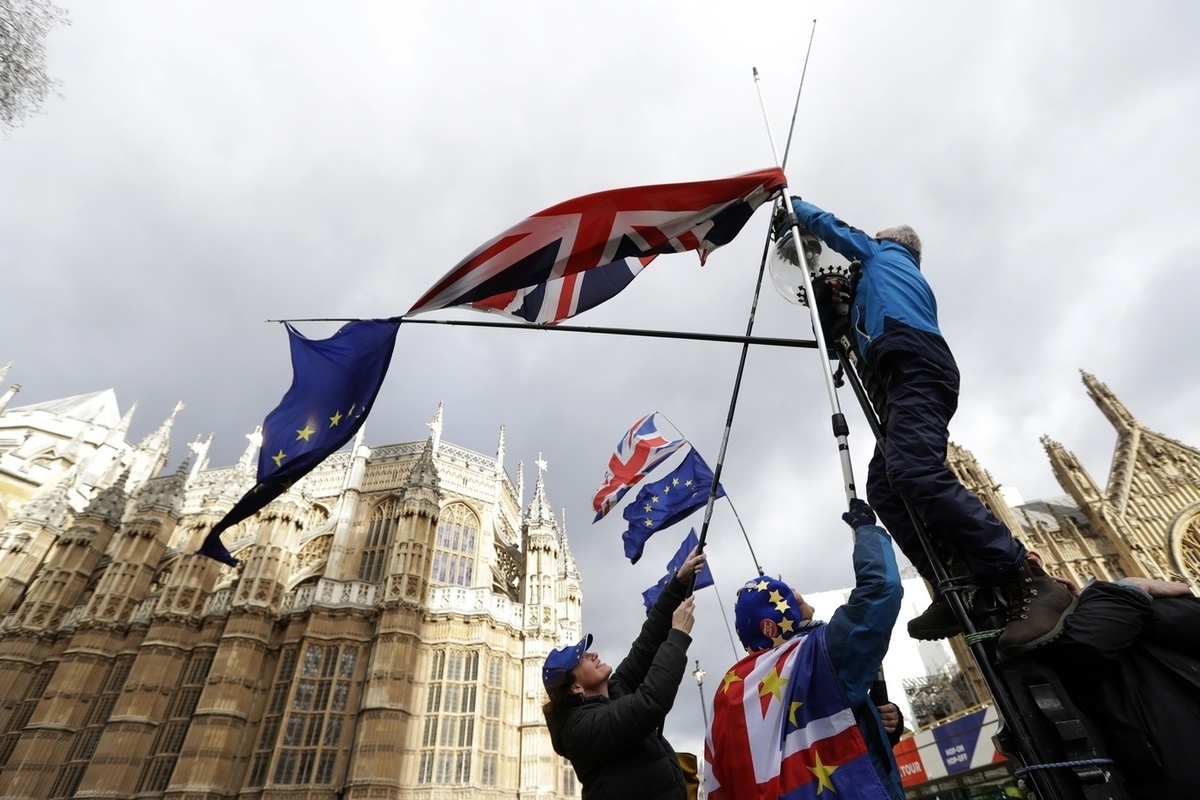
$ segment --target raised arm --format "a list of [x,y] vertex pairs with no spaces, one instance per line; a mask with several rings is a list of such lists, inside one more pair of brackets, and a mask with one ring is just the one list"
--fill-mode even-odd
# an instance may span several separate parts
[[826,642],[830,656],[848,699],[853,706],[866,701],[868,689],[875,678],[888,648],[892,629],[899,613],[903,591],[890,537],[885,530],[874,523],[875,517],[865,502],[857,499],[851,501],[851,511],[843,517],[854,530],[855,543],[853,554],[856,584],[845,604],[835,611],[827,625]]
[[617,683],[622,691],[631,692],[643,681],[661,644],[667,637],[672,625],[672,616],[683,600],[688,596],[689,584],[687,576],[695,574],[704,563],[704,556],[693,551],[657,598],[629,652],[614,671],[612,682]]
[[[607,703],[591,705],[571,716],[568,724],[571,728],[562,735],[562,741],[579,743],[586,747],[590,760],[600,760],[638,745],[642,740],[663,723],[672,706],[687,666],[686,651],[692,639],[689,634],[677,628],[671,628],[664,641],[658,646],[645,675],[633,691]],[[562,753],[570,759],[573,753]]]
[[832,214],[793,196],[792,205],[801,225],[819,238],[835,251],[850,260],[864,261],[880,249],[879,242],[862,231],[846,224]]

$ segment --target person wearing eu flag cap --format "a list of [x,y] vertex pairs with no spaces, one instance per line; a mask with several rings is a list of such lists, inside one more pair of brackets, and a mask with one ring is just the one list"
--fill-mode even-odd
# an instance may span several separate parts
[[581,784],[583,800],[619,799],[682,800],[686,797],[685,777],[674,750],[661,733],[687,667],[686,654],[694,621],[694,601],[689,588],[707,559],[694,549],[657,599],[625,659],[614,669],[589,650],[593,637],[589,634],[576,644],[554,649],[546,659],[542,678],[549,700],[543,708],[554,750],[570,761]]
[[901,800],[905,797],[888,734],[869,692],[882,664],[900,607],[903,592],[891,540],[865,501],[855,498],[843,518],[854,530],[853,564],[857,581],[846,603],[835,611],[827,624],[814,619],[814,608],[784,581],[761,576],[739,589],[735,606],[735,628],[749,655],[728,670],[716,692],[705,756],[709,766],[705,780],[709,798],[748,798],[817,796],[831,789],[830,796],[847,800]]

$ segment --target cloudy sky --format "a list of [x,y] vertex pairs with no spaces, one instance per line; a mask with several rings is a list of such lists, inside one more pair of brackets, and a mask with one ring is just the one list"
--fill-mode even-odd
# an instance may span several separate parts
[[[1107,472],[1114,435],[1080,385],[1081,368],[1104,380],[1146,424],[1185,442],[1200,444],[1200,394],[1191,342],[1200,212],[1200,52],[1194,47],[1200,13],[1192,3],[739,2],[467,3],[131,2],[66,2],[73,24],[51,34],[48,64],[62,91],[22,127],[0,138],[0,357],[25,404],[113,387],[123,407],[138,401],[132,436],[145,436],[183,399],[172,462],[194,436],[214,433],[213,465],[230,464],[291,380],[284,330],[265,319],[399,315],[465,253],[531,213],[573,196],[621,186],[725,177],[774,164],[751,72],[757,66],[776,138],[785,139],[813,18],[818,20],[788,171],[792,190],[868,231],[905,221],[920,231],[945,333],[963,369],[963,396],[951,433],[1002,483],[1033,499],[1059,494],[1038,437],[1061,440],[1100,481]],[[549,499],[561,510],[586,583],[585,620],[604,658],[616,662],[640,621],[640,590],[654,582],[679,539],[663,533],[634,568],[621,560],[619,515],[591,526],[590,499],[617,438],[639,416],[658,409],[713,463],[719,452],[740,346],[546,332],[411,326],[402,328],[390,374],[366,431],[369,445],[423,439],[439,402],[445,402],[445,440],[490,455],[506,425],[509,469],[545,456]],[[812,351],[751,349],[724,464],[724,482],[764,566],[805,590],[831,590],[852,582],[840,476],[820,369]],[[577,324],[744,334],[768,218],[764,209],[701,269],[692,253],[661,258],[615,300],[576,319]],[[714,514],[710,552],[726,604],[755,568],[725,503]],[[710,673],[720,673],[734,657],[712,591],[701,596],[694,653]],[[810,338],[808,319],[765,286],[753,332],[765,336]],[[680,749],[696,748],[700,708],[688,685],[667,727]],[[871,434],[845,391],[855,469],[864,478]],[[490,319],[470,312],[436,312],[429,319]],[[335,325],[300,325],[310,337],[329,335]]]

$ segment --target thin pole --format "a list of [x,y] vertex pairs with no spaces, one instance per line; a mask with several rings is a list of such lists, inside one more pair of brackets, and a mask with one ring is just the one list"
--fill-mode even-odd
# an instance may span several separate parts
[[[651,338],[658,338],[780,347],[815,349],[818,343],[813,340],[791,339],[772,337],[755,337],[680,331],[563,325],[525,324],[461,320],[443,320],[391,318],[387,321],[399,320],[402,325],[439,325],[492,328],[529,331],[534,330],[553,332],[569,332]],[[340,322],[356,321],[361,318],[308,318],[304,319],[271,319],[265,321],[271,323]]]
[[812,46],[815,35],[816,19],[814,19],[810,33],[810,39],[807,48],[798,90],[794,104],[793,113],[785,146],[781,167],[786,168],[787,163],[793,137],[800,99],[803,87]]
[[[706,542],[728,444],[749,346],[744,344],[740,356],[718,455],[714,468],[714,478],[707,501],[699,539],[699,551],[703,552]],[[770,250],[772,232],[769,225],[766,236],[747,323],[746,334],[748,340],[751,336]],[[766,108],[762,100],[759,75],[756,67],[753,67],[753,74],[765,120]],[[751,553],[760,577],[764,574],[756,559],[751,548]],[[826,353],[824,344],[819,339],[814,343]],[[798,106],[802,83],[795,102]],[[782,197],[787,198],[786,185]],[[811,51],[812,40],[810,36],[809,50]],[[770,132],[769,120],[765,121]],[[778,153],[775,162],[779,164]],[[795,120],[793,116],[793,128]]]
[[[837,442],[847,502],[856,497],[856,493],[848,442],[849,429],[837,396],[832,370],[828,356],[829,352],[815,302],[809,302],[808,307],[811,323],[821,356],[822,372],[832,413],[831,418],[832,429]],[[785,185],[782,191],[782,206],[788,218],[800,262],[800,270],[807,298],[815,298],[811,278],[805,262],[804,249],[797,218],[791,203],[789,188]],[[763,104],[767,131],[776,164],[781,165],[775,138]],[[757,85],[759,79],[755,69],[755,80]],[[759,98],[763,103],[760,89]]]

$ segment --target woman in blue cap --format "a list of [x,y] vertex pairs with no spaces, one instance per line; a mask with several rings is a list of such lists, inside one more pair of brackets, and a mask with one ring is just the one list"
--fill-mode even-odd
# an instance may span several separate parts
[[542,707],[555,751],[570,761],[582,786],[583,800],[644,798],[648,800],[683,800],[686,796],[685,778],[676,754],[661,732],[687,667],[686,654],[694,621],[694,598],[688,593],[706,558],[694,550],[657,599],[631,649],[615,671],[589,650],[592,640],[590,633],[575,645],[552,650],[545,663],[542,679],[550,700]]

